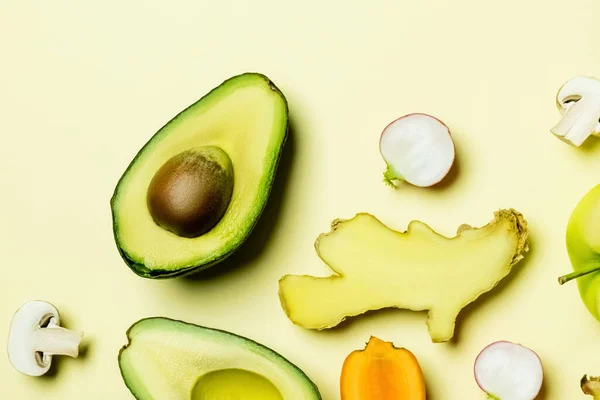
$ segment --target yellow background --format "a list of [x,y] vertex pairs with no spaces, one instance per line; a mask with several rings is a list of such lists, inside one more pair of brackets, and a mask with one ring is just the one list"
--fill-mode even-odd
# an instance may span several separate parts
[[[539,399],[582,399],[578,381],[584,372],[600,374],[600,324],[587,313],[573,283],[560,288],[555,278],[571,270],[564,243],[566,221],[578,200],[600,180],[600,140],[592,139],[579,150],[556,139],[548,130],[560,119],[553,100],[560,85],[574,75],[600,75],[599,2],[595,0],[554,0],[302,1],[40,1],[0,2],[0,219],[1,223],[0,342],[4,346],[12,314],[23,302],[38,298],[56,304],[68,327],[85,330],[85,351],[80,359],[61,359],[53,377],[28,378],[13,370],[4,351],[0,353],[0,399],[131,399],[119,373],[116,354],[125,341],[124,331],[139,318],[160,315],[233,331],[274,348],[302,368],[319,385],[324,399],[337,399],[340,367],[347,353],[363,346],[371,334],[414,351],[424,369],[430,400],[483,399],[471,373],[474,358],[487,343],[502,339],[524,343],[540,353],[545,369],[545,389]],[[253,70],[268,75],[288,97],[294,131],[282,163],[271,200],[252,239],[228,264],[227,272],[206,278],[153,281],[136,277],[120,259],[112,239],[109,200],[118,178],[140,147],[172,116],[230,76]],[[329,332],[312,332],[293,326],[280,309],[276,281],[285,273],[329,274],[314,252],[313,241],[336,218],[348,218],[361,211],[371,212],[391,227],[403,230],[411,219],[421,219],[448,236],[462,223],[483,225],[502,207],[513,207],[524,213],[531,227],[531,251],[510,279],[461,314],[454,344],[432,344],[426,331],[425,314],[400,311],[372,313]],[[383,163],[378,151],[379,133],[391,120],[410,112],[429,112],[449,124],[457,147],[457,166],[442,187],[426,189],[404,186],[395,191],[382,184]]]

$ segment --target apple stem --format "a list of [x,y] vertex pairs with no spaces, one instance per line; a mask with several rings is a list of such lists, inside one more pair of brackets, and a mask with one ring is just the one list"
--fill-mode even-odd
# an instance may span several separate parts
[[572,272],[572,273],[559,277],[558,280],[559,284],[562,285],[574,279],[590,274],[594,272],[600,271],[600,265],[596,264],[581,270]]

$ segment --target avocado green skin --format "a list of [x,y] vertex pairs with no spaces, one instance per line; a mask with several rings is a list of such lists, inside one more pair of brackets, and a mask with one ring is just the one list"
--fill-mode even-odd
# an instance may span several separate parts
[[122,183],[129,171],[147,148],[151,147],[153,143],[172,122],[184,117],[189,110],[232,80],[242,78],[249,75],[260,77],[269,83],[270,88],[280,96],[285,106],[285,133],[275,161],[272,166],[269,172],[271,176],[266,191],[268,200],[275,179],[275,175],[279,165],[284,148],[288,138],[290,128],[289,123],[289,108],[287,100],[284,95],[274,83],[266,76],[262,74],[253,72],[248,72],[230,78],[226,80],[199,99],[180,112],[170,120],[151,137],[137,153],[119,179],[116,186],[110,201],[110,205],[112,214],[113,236],[119,253],[121,257],[132,271],[137,275],[144,278],[155,279],[166,279],[196,273],[209,268],[220,263],[234,253],[245,242],[252,232],[261,216],[266,206],[267,201],[257,206],[258,210],[257,216],[251,223],[250,229],[248,229],[244,237],[217,258],[208,263],[188,266],[177,270],[159,269],[160,268],[149,269],[143,264],[136,261],[119,245],[118,230],[115,211],[115,202]]
[[121,362],[121,357],[123,353],[131,343],[132,339],[130,333],[137,326],[146,322],[164,322],[179,325],[179,324],[194,328],[208,330],[223,335],[223,337],[230,337],[245,342],[250,343],[257,347],[261,348],[265,353],[270,355],[274,359],[292,366],[305,381],[311,385],[311,389],[314,395],[314,400],[323,400],[317,386],[303,371],[280,354],[269,348],[251,339],[226,331],[214,328],[210,328],[203,326],[189,323],[179,320],[172,319],[164,317],[149,317],[137,321],[127,330],[126,335],[129,344],[122,347],[118,354],[119,367],[120,373],[127,387],[137,400],[144,399],[134,391],[133,385],[130,381],[127,373],[122,366]]
[[[572,213],[567,226],[566,241],[568,254],[574,271],[580,271],[595,266],[600,266],[600,185],[597,185],[585,195],[579,202]],[[588,311],[600,322],[600,314],[598,308],[600,297],[600,270],[578,278],[577,282],[580,295]]]

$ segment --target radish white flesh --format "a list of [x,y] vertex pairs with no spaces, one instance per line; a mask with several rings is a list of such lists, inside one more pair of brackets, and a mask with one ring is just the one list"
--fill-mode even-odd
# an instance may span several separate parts
[[405,181],[415,186],[424,187],[431,186],[441,181],[448,173],[454,161],[455,155],[455,148],[448,127],[439,120],[429,115],[416,113],[404,116],[390,123],[384,130],[380,139],[380,152],[387,165],[387,169],[384,174],[385,182],[389,184],[394,180]]
[[480,388],[493,398],[501,400],[531,400],[535,399],[542,387],[543,375],[543,369],[541,361],[537,354],[525,346],[505,341],[500,341],[487,346],[478,356],[475,362],[474,369],[475,378]]

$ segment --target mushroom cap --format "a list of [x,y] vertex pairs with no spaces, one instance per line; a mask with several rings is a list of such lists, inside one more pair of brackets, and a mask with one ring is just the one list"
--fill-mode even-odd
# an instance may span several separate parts
[[31,301],[20,307],[14,315],[10,327],[8,339],[8,356],[11,363],[15,369],[24,374],[32,376],[40,376],[44,374],[49,370],[52,360],[52,355],[45,354],[35,351],[36,337],[38,330],[43,327],[58,327],[60,322],[58,310],[52,305],[43,301]]
[[550,131],[560,139],[575,146],[580,146],[590,136],[600,136],[600,81],[591,77],[577,76],[567,81],[558,91],[556,97],[556,105],[563,117]]
[[556,104],[561,113],[563,113],[567,110],[577,101],[586,96],[600,97],[600,81],[592,77],[580,76],[575,76],[566,82],[559,90],[556,97]]

